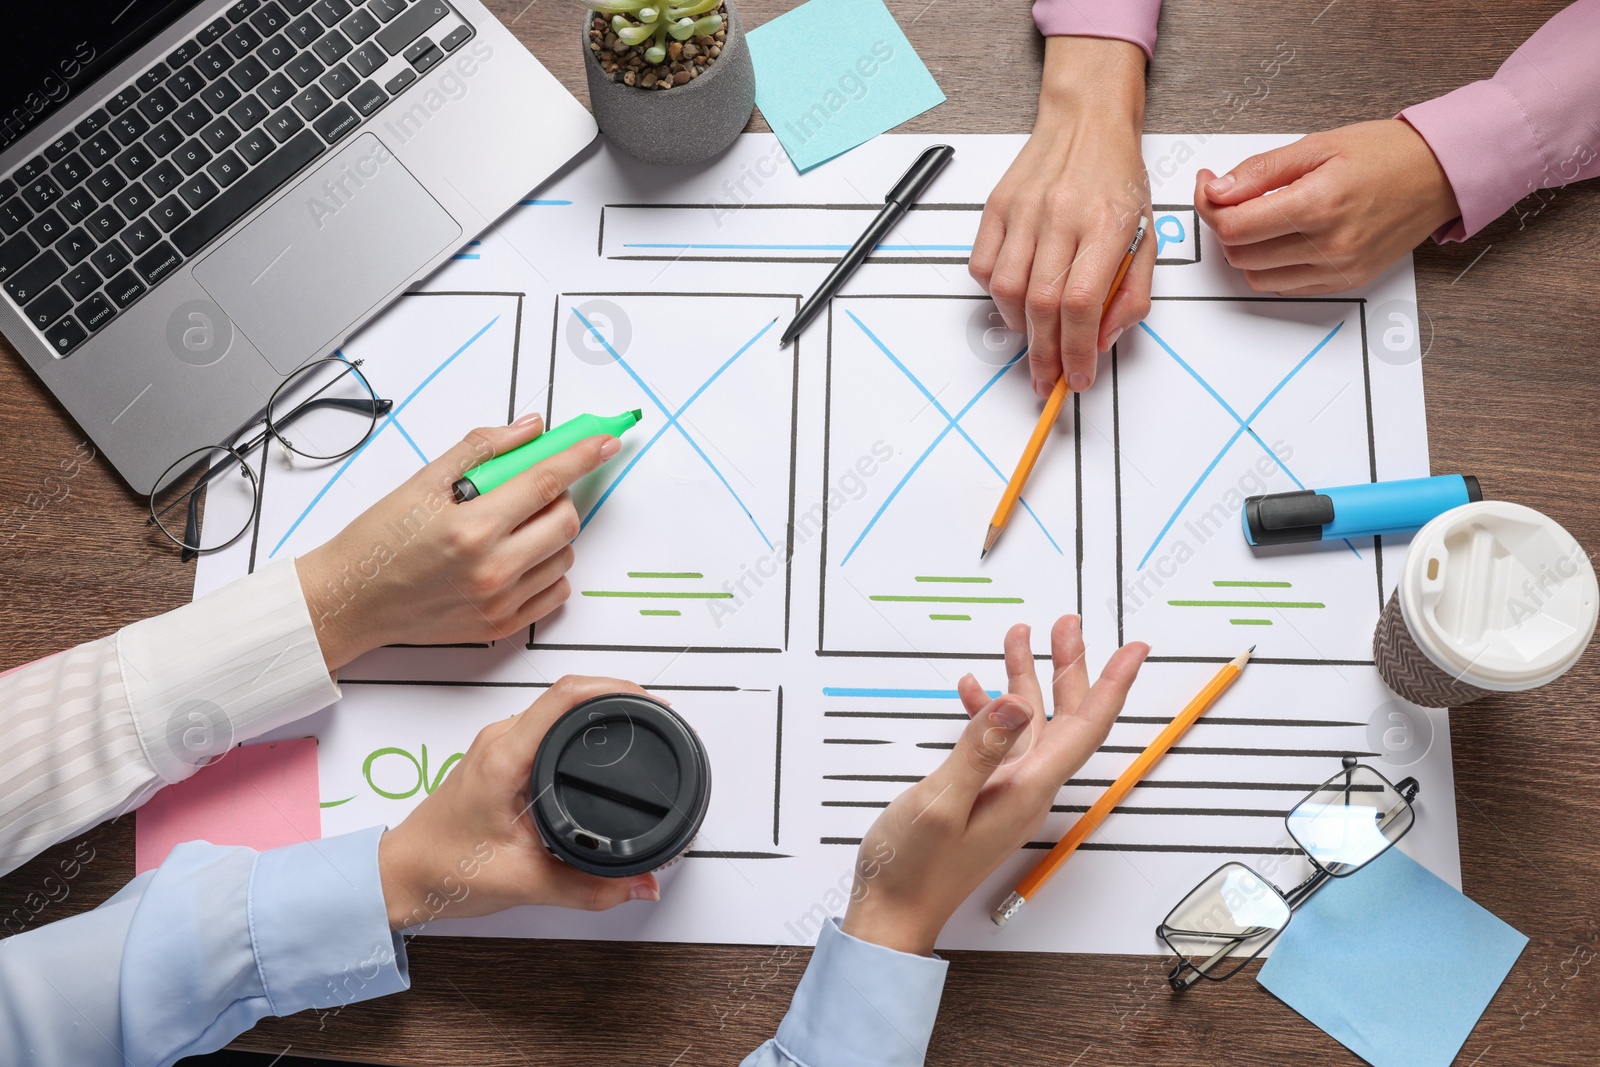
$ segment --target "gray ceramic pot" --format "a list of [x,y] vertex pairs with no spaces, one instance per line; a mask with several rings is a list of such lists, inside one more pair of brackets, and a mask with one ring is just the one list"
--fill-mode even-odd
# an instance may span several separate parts
[[580,39],[586,61],[586,71],[593,113],[601,130],[617,148],[643,162],[659,165],[682,165],[700,162],[722,152],[744,128],[754,108],[755,82],[751,59],[737,11],[727,3],[726,38],[719,57],[691,82],[668,90],[643,89],[610,79],[588,46],[588,31],[596,12],[586,12]]

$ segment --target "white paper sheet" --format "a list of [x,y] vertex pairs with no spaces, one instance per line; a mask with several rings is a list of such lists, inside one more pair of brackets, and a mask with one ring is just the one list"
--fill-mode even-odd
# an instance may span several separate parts
[[[341,703],[288,732],[318,735],[325,835],[404,818],[484,724],[522,709],[562,672],[626,676],[667,697],[701,732],[713,762],[714,799],[694,852],[664,873],[664,900],[595,915],[535,908],[433,928],[444,933],[790,944],[813,941],[824,917],[843,909],[855,843],[885,803],[942,759],[963,725],[954,681],[970,668],[990,689],[1004,686],[999,640],[1011,622],[1032,622],[1039,654],[1057,614],[1081,611],[1094,670],[1122,640],[1149,640],[1154,652],[1108,742],[1063,789],[1038,841],[1005,865],[945,929],[945,948],[1155,953],[1154,927],[1189,888],[1226,859],[1243,859],[1287,888],[1305,871],[1282,826],[1287,809],[1352,755],[1422,785],[1416,826],[1401,846],[1453,885],[1460,881],[1446,715],[1399,702],[1370,666],[1371,632],[1405,546],[1368,540],[1251,554],[1237,528],[1243,495],[1429,473],[1417,339],[1378,332],[1416,300],[1409,260],[1357,294],[1330,300],[1260,299],[1225,264],[1184,199],[1200,166],[1220,170],[1284,137],[1145,138],[1158,203],[1154,310],[1102,360],[1099,383],[1066,411],[999,548],[979,562],[983,530],[1038,412],[1012,335],[964,268],[983,201],[1024,139],[1004,136],[948,136],[957,156],[929,195],[793,346],[777,348],[779,332],[929,138],[886,135],[799,178],[772,137],[749,135],[700,172],[648,170],[598,146],[344,347],[397,409],[357,457],[323,465],[264,457],[262,515],[249,537],[200,563],[196,595],[277,558],[309,550],[472,427],[540,410],[553,424],[580,412],[645,411],[617,457],[574,492],[584,521],[568,605],[524,635],[490,645],[379,650],[343,670]],[[1259,651],[1246,673],[1008,929],[991,925],[987,912],[1224,661],[1252,643]]]

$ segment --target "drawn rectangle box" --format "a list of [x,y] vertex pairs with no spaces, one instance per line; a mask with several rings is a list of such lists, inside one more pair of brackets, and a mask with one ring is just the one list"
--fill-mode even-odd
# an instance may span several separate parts
[[1257,659],[1315,663],[1371,663],[1371,630],[1381,606],[1381,554],[1374,538],[1250,549],[1240,528],[1243,499],[1252,495],[1375,481],[1376,469],[1363,300],[1338,298],[1157,297],[1145,322],[1122,335],[1112,361],[1117,590],[1114,605],[1119,641],[1148,640],[1156,658],[1226,660],[1254,643]]
[[1200,263],[1202,257],[1201,232],[1196,211],[1193,205],[1174,204],[1164,205],[1156,204],[1152,208],[1153,231],[1147,234],[1146,239],[1156,241],[1156,265],[1187,265]]
[[1063,416],[996,551],[979,559],[987,525],[1034,425],[1016,413],[1038,411],[1020,336],[1004,331],[988,298],[895,295],[838,297],[831,304],[828,334],[825,504],[796,522],[820,522],[824,536],[819,654],[903,657],[999,658],[1001,634],[1019,620],[1033,624],[1035,654],[1048,655],[1050,625],[1060,614],[1081,610],[1079,433],[1076,404]]
[[721,652],[778,651],[787,646],[792,544],[796,393],[801,345],[779,350],[777,319],[793,315],[799,298],[793,295],[678,293],[570,293],[555,298],[546,424],[554,426],[583,412],[610,415],[639,408],[643,420],[622,437],[622,451],[571,490],[581,520],[574,565],[567,575],[574,594],[567,603],[532,627],[527,648]]
[[[691,204],[605,205],[601,213],[598,240],[599,254],[605,259],[717,262],[734,261],[776,263],[831,262],[840,259],[884,205],[867,202],[828,204],[761,204],[732,202]],[[969,256],[982,212],[982,204],[917,204],[868,259],[872,263],[901,263],[964,264]]]

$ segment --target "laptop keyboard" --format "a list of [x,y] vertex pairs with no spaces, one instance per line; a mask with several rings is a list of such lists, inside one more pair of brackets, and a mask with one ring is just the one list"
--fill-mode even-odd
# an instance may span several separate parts
[[0,180],[0,288],[59,356],[66,356],[416,80],[473,36],[473,29],[442,0],[242,0],[104,102],[62,137]]

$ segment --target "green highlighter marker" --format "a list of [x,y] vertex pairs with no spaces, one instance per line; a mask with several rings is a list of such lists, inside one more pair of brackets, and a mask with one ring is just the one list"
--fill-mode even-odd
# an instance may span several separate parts
[[548,430],[532,440],[467,471],[453,486],[456,502],[465,502],[486,493],[540,462],[587,438],[600,435],[619,436],[642,419],[642,410],[635,409],[613,417],[603,417],[592,414],[583,414]]

